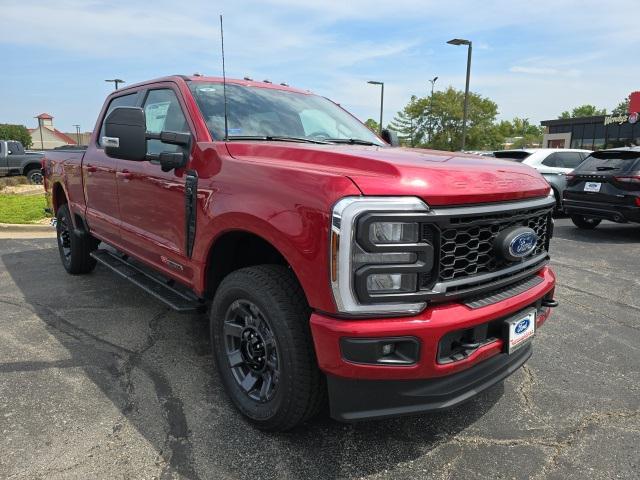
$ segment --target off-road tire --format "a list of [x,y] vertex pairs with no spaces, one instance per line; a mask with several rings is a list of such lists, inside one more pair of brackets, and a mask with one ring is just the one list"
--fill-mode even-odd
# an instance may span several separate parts
[[66,271],[71,274],[85,274],[90,272],[96,267],[96,260],[89,254],[98,247],[99,241],[92,237],[88,233],[75,231],[71,220],[71,216],[67,205],[65,204],[58,208],[56,219],[57,219],[56,226],[57,240],[61,261]]
[[571,215],[571,219],[575,226],[581,229],[586,229],[591,230],[597,227],[601,223],[601,219],[591,218],[592,217],[587,217],[580,215]]
[[[310,312],[304,293],[293,273],[286,267],[278,265],[260,265],[237,270],[224,278],[217,290],[212,305],[210,317],[210,332],[217,369],[226,391],[235,407],[258,428],[270,431],[286,431],[317,414],[326,401],[326,390],[325,379],[318,367],[309,324]],[[225,332],[225,321],[238,303],[252,304],[260,314],[262,319],[270,328],[271,338],[275,340],[275,348],[279,367],[278,380],[272,398],[260,401],[250,397],[250,393],[243,389],[231,365],[229,348],[230,337]]]

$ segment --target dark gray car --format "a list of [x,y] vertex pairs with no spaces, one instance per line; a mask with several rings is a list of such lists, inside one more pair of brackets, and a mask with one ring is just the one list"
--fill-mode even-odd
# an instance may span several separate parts
[[37,184],[41,184],[43,180],[41,169],[41,160],[44,154],[35,152],[26,152],[23,146],[19,141],[9,140],[0,140],[0,177],[12,175],[24,175],[29,179],[30,183]]

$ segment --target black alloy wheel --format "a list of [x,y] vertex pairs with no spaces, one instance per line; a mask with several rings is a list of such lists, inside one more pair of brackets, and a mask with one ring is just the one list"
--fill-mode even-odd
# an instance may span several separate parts
[[270,326],[266,317],[254,303],[248,300],[242,299],[233,302],[228,308],[224,323],[225,351],[234,379],[247,396],[253,400],[264,403],[271,400],[274,396],[277,389],[280,376],[278,348]]

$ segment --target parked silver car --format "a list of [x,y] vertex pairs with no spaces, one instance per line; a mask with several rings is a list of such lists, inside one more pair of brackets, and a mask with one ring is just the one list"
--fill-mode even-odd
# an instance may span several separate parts
[[528,149],[520,149],[496,151],[493,155],[498,158],[508,159],[524,163],[534,168],[543,175],[552,188],[556,199],[556,209],[562,212],[562,194],[566,186],[566,175],[578,167],[591,152],[590,150],[574,149],[534,148]]

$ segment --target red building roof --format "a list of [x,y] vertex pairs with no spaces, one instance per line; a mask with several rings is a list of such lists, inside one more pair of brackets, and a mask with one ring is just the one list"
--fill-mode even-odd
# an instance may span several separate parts
[[[58,130],[54,128],[51,128],[47,126],[42,127],[46,129],[49,131],[62,141],[68,143],[66,144],[76,145],[77,141],[71,137]],[[35,132],[39,130],[39,126],[38,128],[28,129],[30,133],[31,133]]]
[[53,119],[53,118],[50,114],[46,113],[41,113],[41,114],[36,117],[36,118],[41,119]]

